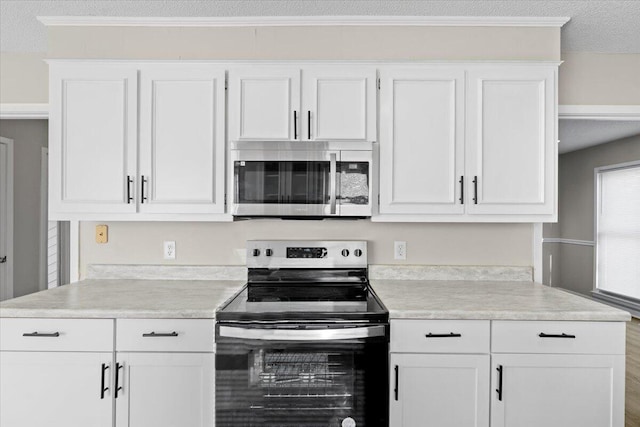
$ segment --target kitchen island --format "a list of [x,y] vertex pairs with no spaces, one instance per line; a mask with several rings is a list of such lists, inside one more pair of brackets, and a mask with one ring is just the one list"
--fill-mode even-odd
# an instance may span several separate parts
[[[434,425],[478,426],[622,427],[624,423],[624,336],[629,314],[569,293],[530,282],[479,281],[370,280],[373,288],[389,311],[391,329],[390,356],[390,425],[394,427],[420,425],[426,419],[434,420]],[[216,309],[242,288],[244,281],[186,280],[88,280],[0,303],[0,395],[2,407],[0,425],[22,426],[43,425],[53,419],[54,425],[79,426],[124,426],[136,421],[137,426],[183,425],[209,427],[213,425],[215,355],[214,330]],[[39,411],[27,409],[37,401]]]

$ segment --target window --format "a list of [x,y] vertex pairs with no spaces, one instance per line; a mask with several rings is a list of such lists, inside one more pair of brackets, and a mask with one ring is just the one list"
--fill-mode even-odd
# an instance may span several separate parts
[[596,291],[624,299],[633,305],[640,304],[640,161],[605,167],[595,169],[596,197]]

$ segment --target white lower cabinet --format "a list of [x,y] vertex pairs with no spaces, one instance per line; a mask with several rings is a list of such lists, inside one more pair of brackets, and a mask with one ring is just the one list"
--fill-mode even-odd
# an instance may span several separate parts
[[392,376],[390,398],[390,427],[489,427],[489,355],[410,354],[392,353],[390,360]]
[[529,354],[501,354],[492,356],[492,386],[491,427],[622,427],[624,423],[624,355],[551,355]]
[[625,322],[529,321],[477,321],[413,320],[391,320],[390,391],[390,427],[448,427],[620,427],[624,427],[625,377]]
[[214,425],[214,353],[117,353],[117,359],[121,377],[116,403],[116,427],[173,427],[178,426],[201,427],[210,427]]
[[113,422],[111,374],[112,353],[23,351],[0,351],[0,425],[4,427],[31,427],[38,426],[61,427],[111,427]]

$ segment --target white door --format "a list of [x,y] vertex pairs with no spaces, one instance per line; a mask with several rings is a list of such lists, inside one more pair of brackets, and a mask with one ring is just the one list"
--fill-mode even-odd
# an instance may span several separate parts
[[301,139],[300,94],[300,68],[266,67],[256,66],[251,68],[243,69],[233,69],[229,71],[229,135],[231,141],[249,140],[266,141],[272,140],[277,141],[297,140]]
[[[112,361],[112,353],[32,352],[1,351],[0,356],[0,369],[2,380],[0,384],[0,425],[10,427],[32,427],[37,426],[60,427],[112,427],[112,394],[110,365]],[[103,374],[106,391],[101,392]],[[103,373],[103,363],[106,368]]]
[[50,100],[49,141],[50,171],[49,194],[51,219],[65,219],[64,213],[112,213],[135,212],[135,186],[137,143],[137,70],[126,65],[102,64],[98,65],[50,64]]
[[391,353],[390,364],[391,369],[390,390],[390,427],[489,427],[489,355],[442,355]]
[[469,197],[462,194],[464,161],[464,70],[456,68],[426,68],[385,68],[380,71],[381,82],[380,99],[380,213],[417,214],[463,214],[465,203],[469,203]]
[[555,193],[557,153],[556,134],[557,121],[555,67],[535,67],[501,66],[471,69],[468,73],[467,134],[467,176],[468,190],[472,198],[468,206],[468,212],[482,214],[553,214],[555,207]]
[[139,212],[162,213],[224,213],[225,105],[225,70],[215,66],[202,65],[198,66],[190,65],[160,65],[143,67],[140,76],[140,131]]
[[552,355],[505,354],[492,356],[492,371],[491,427],[624,427],[624,355],[616,356],[590,355]]
[[302,70],[302,140],[337,140],[372,141],[376,140],[376,69],[372,67],[307,67]]
[[215,355],[211,353],[118,353],[117,361],[124,366],[122,387],[116,400],[116,427],[173,427],[178,426],[201,427],[209,427],[214,425],[214,363]]
[[13,140],[0,137],[0,301],[8,299],[13,297]]

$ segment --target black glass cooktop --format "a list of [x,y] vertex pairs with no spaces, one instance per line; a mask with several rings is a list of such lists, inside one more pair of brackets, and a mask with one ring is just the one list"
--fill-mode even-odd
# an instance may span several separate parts
[[[326,296],[334,293],[344,296],[346,286],[338,286],[342,289],[336,290],[334,286],[307,283],[292,286],[296,293],[314,289],[310,293],[319,293],[323,295],[319,298],[311,299],[307,293],[301,298],[278,298],[249,299],[249,289],[252,285],[245,286],[236,296],[218,310],[216,316],[217,322],[292,322],[323,321],[332,322],[343,321],[388,322],[388,312],[367,284],[363,287],[357,289],[358,299],[344,300],[346,299],[333,300]],[[287,285],[283,285],[278,289],[272,289],[273,293],[277,295],[287,294],[286,289]],[[261,289],[261,293],[272,293],[265,289]]]

